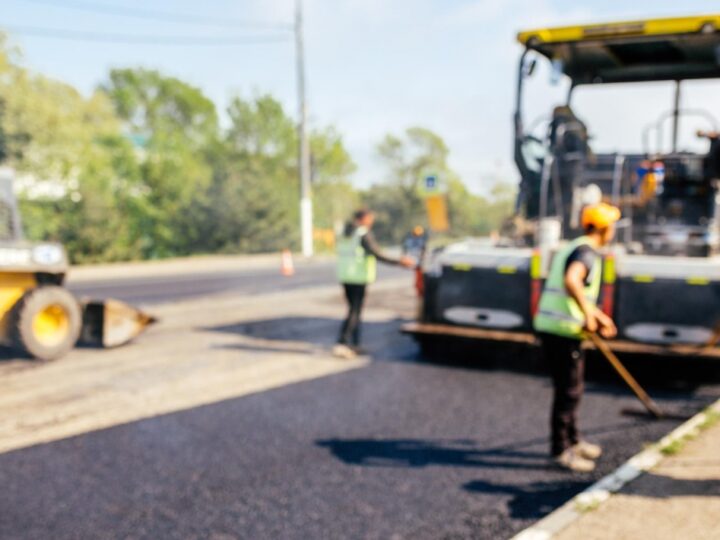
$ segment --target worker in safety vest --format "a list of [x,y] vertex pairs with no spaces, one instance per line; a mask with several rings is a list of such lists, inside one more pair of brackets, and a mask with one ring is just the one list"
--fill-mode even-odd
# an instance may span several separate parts
[[557,464],[564,468],[576,471],[589,472],[595,469],[595,460],[601,456],[601,447],[581,439],[577,427],[577,411],[583,391],[584,365],[584,352],[580,346],[586,332],[599,332],[603,337],[612,338],[617,332],[614,321],[597,307],[601,285],[602,259],[597,250],[611,242],[614,236],[616,223],[620,218],[620,209],[604,203],[584,207],[581,220],[585,234],[559,250],[553,259],[534,321],[534,326],[541,339],[544,353],[551,370],[554,388],[554,397],[551,416],[551,452]]
[[341,327],[337,345],[332,349],[335,355],[344,358],[351,358],[363,352],[360,348],[360,332],[361,314],[367,285],[376,281],[376,264],[378,260],[384,263],[412,268],[417,264],[411,257],[404,256],[398,259],[384,255],[377,245],[371,231],[375,218],[371,211],[363,209],[355,212],[352,222],[348,223],[342,237],[337,244],[337,272],[338,278],[344,289],[348,305],[348,314]]

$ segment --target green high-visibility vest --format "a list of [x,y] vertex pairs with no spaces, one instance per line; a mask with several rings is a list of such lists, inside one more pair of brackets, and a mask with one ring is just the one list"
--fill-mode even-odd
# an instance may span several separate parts
[[375,256],[367,253],[361,244],[362,238],[369,230],[364,227],[358,227],[350,237],[342,237],[337,246],[337,275],[340,283],[351,284],[368,284],[372,283],[376,280],[377,266],[377,262]]
[[[582,339],[585,316],[576,300],[569,295],[565,286],[565,269],[568,258],[577,247],[590,244],[589,238],[583,236],[571,242],[559,251],[553,259],[550,269],[533,323],[536,331],[577,339]],[[602,265],[601,258],[597,257],[591,270],[589,284],[584,289],[584,295],[592,304],[597,304],[601,286],[601,279]]]

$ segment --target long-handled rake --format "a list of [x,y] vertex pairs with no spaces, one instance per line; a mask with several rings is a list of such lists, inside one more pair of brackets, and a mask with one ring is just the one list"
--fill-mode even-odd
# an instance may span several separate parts
[[666,416],[635,379],[628,371],[604,340],[597,333],[588,333],[588,335],[595,346],[608,361],[626,383],[652,416],[657,419],[662,418]]

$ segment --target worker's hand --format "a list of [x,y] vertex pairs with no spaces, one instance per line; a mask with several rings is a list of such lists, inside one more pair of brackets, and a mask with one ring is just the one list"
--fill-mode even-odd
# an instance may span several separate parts
[[594,314],[587,314],[585,321],[585,330],[590,333],[598,333],[599,324],[597,319]]
[[696,133],[697,137],[701,138],[705,138],[712,139],[718,138],[719,134],[717,131],[708,131],[698,130]]
[[417,266],[417,262],[414,258],[407,256],[402,256],[400,259],[400,265],[406,268],[414,268]]
[[607,339],[611,339],[617,336],[617,328],[613,320],[607,315],[605,313],[598,309],[596,315],[596,319],[600,327],[599,332],[602,337]]

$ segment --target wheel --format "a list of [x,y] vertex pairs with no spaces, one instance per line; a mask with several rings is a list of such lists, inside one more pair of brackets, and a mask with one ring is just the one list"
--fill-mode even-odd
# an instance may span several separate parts
[[44,360],[52,360],[64,355],[74,347],[79,337],[82,323],[82,313],[78,302],[70,292],[60,286],[41,286],[27,292],[14,308],[11,328],[13,345],[18,349],[37,359]]

